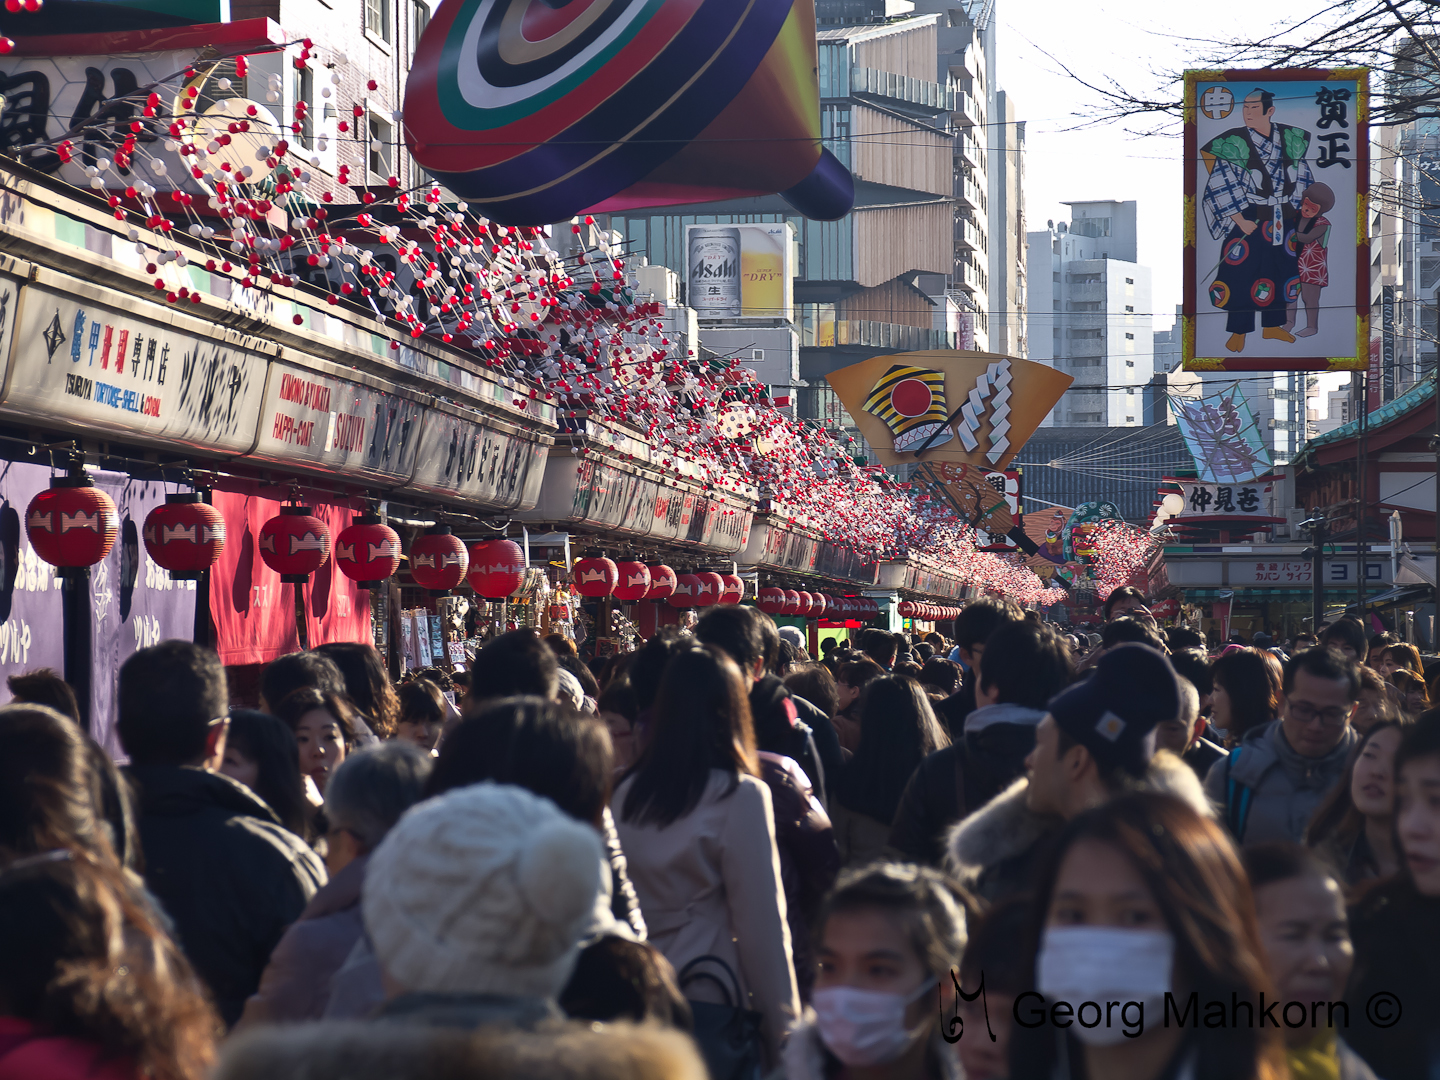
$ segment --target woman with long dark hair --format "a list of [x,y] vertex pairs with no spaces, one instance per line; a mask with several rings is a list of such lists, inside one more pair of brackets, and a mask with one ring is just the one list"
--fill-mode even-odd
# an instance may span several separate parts
[[373,646],[355,642],[333,642],[317,646],[313,651],[329,658],[339,669],[344,680],[346,693],[375,735],[382,739],[394,736],[399,710],[399,703],[381,655]]
[[[1232,842],[1218,825],[1172,797],[1148,793],[1123,796],[1077,816],[1064,827],[1037,876],[1029,946],[1034,957],[1035,989],[1016,998],[1010,1076],[1051,1080],[1159,1080],[1183,1076],[1193,1080],[1282,1080],[1287,1074],[1279,1029],[1243,1024],[1206,1028],[1202,1018],[1211,1002],[1221,1002],[1228,1018],[1232,1003],[1246,1003],[1259,1012],[1261,991],[1272,999],[1250,888]],[[1182,1010],[1195,1006],[1183,1023],[1164,1023],[1166,994]],[[1051,1022],[1056,1012],[1073,1018],[1064,1025]],[[1127,1004],[1107,1010],[1109,1000]]]
[[1357,744],[1342,779],[1317,808],[1305,835],[1306,846],[1315,849],[1335,867],[1348,890],[1374,879],[1390,877],[1400,869],[1399,856],[1393,839],[1395,799],[1394,759],[1404,733],[1412,721],[1381,720],[1370,727]]
[[118,867],[78,851],[58,849],[15,861],[0,873],[0,1032],[0,1076],[68,1080],[203,1080],[213,1059],[215,1039],[223,1030],[188,962],[158,924],[151,908],[139,901]]
[[295,736],[298,749],[298,763],[302,776],[309,779],[322,797],[328,775],[341,763],[356,741],[355,713],[347,699],[335,693],[307,687],[291,692],[273,711],[289,728]]
[[232,709],[221,773],[244,785],[267,804],[284,827],[301,838],[307,838],[306,807],[297,740],[290,727],[277,717],[256,710]]
[[841,771],[831,815],[843,862],[847,865],[860,865],[883,855],[903,791],[911,775],[927,755],[950,744],[921,685],[900,675],[873,679],[866,687],[860,710],[860,735],[857,750]]
[[[612,801],[621,841],[651,940],[681,974],[682,989],[693,1001],[720,1004],[726,999],[732,975],[743,997],[762,1014],[762,1037],[771,1063],[799,1007],[769,788],[761,781],[747,689],[736,664],[716,646],[679,647],[666,665],[655,701],[649,736],[639,760],[616,789]],[[707,957],[687,974],[705,976],[686,983],[686,965]]]
[[1281,676],[1278,663],[1272,655],[1249,647],[1226,652],[1214,661],[1211,672],[1213,687],[1211,724],[1224,735],[1230,745],[1238,745],[1248,731],[1270,722],[1278,716],[1281,690]]

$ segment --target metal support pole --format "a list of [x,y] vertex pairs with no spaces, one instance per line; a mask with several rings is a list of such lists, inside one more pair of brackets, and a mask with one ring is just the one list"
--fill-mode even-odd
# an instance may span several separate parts
[[1313,555],[1311,563],[1312,571],[1312,632],[1319,638],[1324,616],[1324,599],[1323,576],[1324,561],[1325,519],[1317,512],[1312,512],[1311,517],[1312,521]]
[[1365,540],[1367,489],[1368,384],[1369,371],[1361,371],[1360,376],[1359,434],[1357,464],[1356,532],[1356,565],[1357,571],[1356,594],[1357,614],[1366,625],[1367,636],[1370,628],[1365,618],[1365,561],[1366,547]]

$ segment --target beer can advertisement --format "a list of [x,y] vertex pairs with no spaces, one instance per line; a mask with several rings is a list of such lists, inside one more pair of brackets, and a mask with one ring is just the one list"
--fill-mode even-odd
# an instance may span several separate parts
[[687,302],[701,320],[793,320],[793,227],[784,222],[736,225],[692,225],[687,227]]
[[1368,190],[1368,72],[1357,69],[1190,71],[1185,77],[1186,146],[1183,358],[1186,371],[1363,370],[1369,356],[1370,258],[1365,207]]

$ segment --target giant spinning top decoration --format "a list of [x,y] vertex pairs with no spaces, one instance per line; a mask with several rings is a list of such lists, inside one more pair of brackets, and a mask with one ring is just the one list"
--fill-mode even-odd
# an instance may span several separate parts
[[421,166],[483,214],[505,224],[544,224],[569,218],[582,211],[703,202],[779,192],[806,217],[837,220],[852,208],[854,182],[845,167],[821,145],[814,0],[444,0],[420,40],[407,84],[404,110],[406,143]]

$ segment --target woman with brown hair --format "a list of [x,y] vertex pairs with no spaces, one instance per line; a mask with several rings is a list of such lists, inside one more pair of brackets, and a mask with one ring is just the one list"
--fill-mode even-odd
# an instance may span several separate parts
[[221,1026],[188,962],[128,885],[119,868],[77,851],[59,849],[16,861],[0,873],[0,1047],[0,1077],[55,1080],[201,1080],[207,1074]]
[[648,739],[639,760],[617,787],[612,799],[619,835],[650,938],[680,974],[681,989],[697,1006],[697,1028],[703,1005],[717,1006],[739,989],[738,1006],[750,998],[761,1015],[761,1037],[770,1063],[776,1063],[779,1045],[800,1010],[769,790],[761,779],[747,689],[736,664],[716,646],[679,647],[666,665],[655,701]]
[[313,651],[331,659],[340,671],[344,681],[346,694],[378,738],[387,739],[394,735],[399,712],[399,701],[379,652],[371,645],[355,642],[332,642],[317,646]]
[[[1079,815],[1066,825],[1038,875],[1031,933],[1036,989],[1019,995],[1014,1010],[1010,1076],[1051,1080],[1155,1080],[1183,1076],[1194,1080],[1281,1080],[1287,1075],[1280,1030],[1244,1024],[1244,1008],[1259,1009],[1262,990],[1271,997],[1251,891],[1233,845],[1221,827],[1170,796],[1144,793],[1123,796]],[[1206,1026],[1205,1016],[1235,1008],[1242,1021],[1223,1027]],[[1173,1003],[1170,1017],[1165,1014],[1167,994]]]
[[322,799],[328,776],[344,759],[356,740],[355,712],[347,699],[335,693],[308,687],[290,693],[274,710],[274,714],[289,726],[297,740],[301,777],[311,780]]
[[1403,698],[1403,710],[1411,717],[1417,717],[1431,708],[1431,700],[1424,679],[1417,673],[1407,668],[1398,668],[1388,677],[1391,683]]
[[1247,732],[1270,722],[1278,716],[1283,675],[1277,659],[1266,651],[1247,647],[1223,653],[1214,663],[1211,671],[1213,686],[1211,723],[1226,738],[1228,745],[1238,745]]
[[1396,643],[1388,646],[1382,651],[1373,666],[1380,674],[1388,679],[1396,670],[1405,669],[1414,673],[1423,680],[1424,670],[1420,655],[1416,646],[1406,643]]
[[1343,777],[1316,810],[1305,836],[1306,847],[1314,848],[1334,866],[1353,898],[1355,887],[1371,880],[1393,876],[1401,867],[1394,839],[1394,810],[1395,806],[1394,759],[1405,730],[1413,723],[1407,718],[1400,720],[1381,720],[1370,726],[1354,749]]

